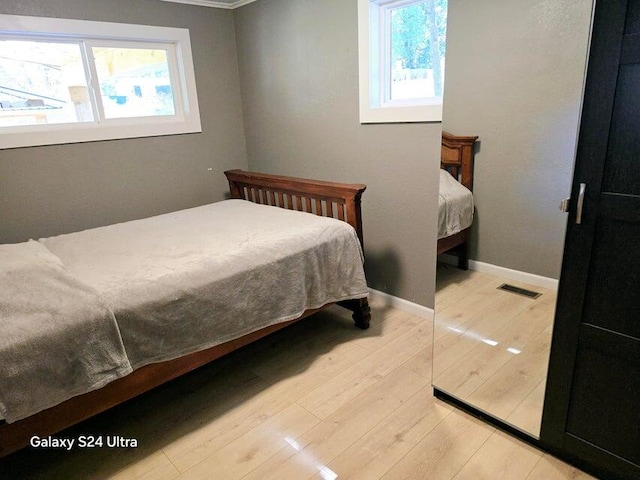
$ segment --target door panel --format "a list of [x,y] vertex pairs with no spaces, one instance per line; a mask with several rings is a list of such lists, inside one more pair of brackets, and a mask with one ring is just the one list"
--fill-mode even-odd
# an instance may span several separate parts
[[640,33],[640,3],[636,2],[631,2],[628,7],[625,29],[625,33],[628,34]]
[[596,2],[594,24],[573,185],[574,199],[581,183],[587,184],[582,223],[576,224],[577,202],[573,201],[568,225],[558,298],[542,427],[541,440],[553,448],[590,465],[607,478],[640,478],[640,35],[632,35],[640,32],[640,0],[609,0]]
[[[640,390],[640,379],[639,356],[621,356],[618,345],[620,341],[617,335],[595,328],[584,327],[578,351],[571,394],[573,400],[570,404],[566,432],[618,455],[634,463],[640,464],[640,451],[637,447],[640,443],[640,411],[637,407],[637,397],[633,396]],[[637,354],[638,342],[632,341]],[[586,417],[591,421],[585,422]],[[632,347],[628,353],[632,353]]]
[[[607,209],[601,209],[595,234],[583,316],[584,323],[598,326],[640,339],[640,271],[638,267],[640,263],[640,222],[631,222],[620,219],[606,217]],[[629,206],[620,201],[619,206],[625,208],[640,208],[640,198],[627,198]]]
[[[637,122],[640,117],[640,64],[622,65],[619,74],[614,111],[611,126],[608,152],[602,187],[602,191],[626,194],[640,195],[640,168],[638,164],[637,152],[640,151],[640,129]],[[640,38],[634,38],[633,42],[640,55]],[[625,41],[622,52],[630,42]],[[635,61],[640,61],[640,58],[634,58]]]

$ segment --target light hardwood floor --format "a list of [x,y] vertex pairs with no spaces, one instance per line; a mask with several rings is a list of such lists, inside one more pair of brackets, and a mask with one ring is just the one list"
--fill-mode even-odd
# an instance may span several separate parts
[[[535,436],[539,436],[556,298],[555,291],[473,271],[463,271],[449,265],[439,264],[437,274],[436,312],[433,373],[434,383],[438,388],[520,428]],[[535,299],[496,289],[505,283],[537,292],[542,295]]]
[[150,480],[233,479],[285,480],[324,479],[412,479],[521,479],[536,480],[585,479],[591,477],[435,399],[430,388],[432,323],[380,304],[374,304],[372,327],[366,331],[355,329],[346,311],[336,307],[301,322],[56,436],[76,438],[80,435],[118,435],[138,439],[138,449],[75,449],[70,452],[25,450],[0,461],[0,479],[146,479]]

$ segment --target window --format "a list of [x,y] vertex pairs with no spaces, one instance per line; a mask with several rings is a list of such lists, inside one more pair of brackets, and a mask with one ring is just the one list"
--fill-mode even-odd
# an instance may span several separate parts
[[412,122],[441,121],[444,78],[444,56],[446,45],[446,28],[447,0],[359,0],[360,113],[361,123]]
[[0,148],[6,148],[198,132],[201,131],[188,29],[183,29],[60,19],[0,15]]

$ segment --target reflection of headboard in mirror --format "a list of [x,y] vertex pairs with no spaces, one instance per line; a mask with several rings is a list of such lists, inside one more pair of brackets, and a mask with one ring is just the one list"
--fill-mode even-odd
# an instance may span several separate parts
[[[473,151],[474,145],[478,137],[476,136],[456,136],[446,132],[442,132],[441,164],[441,168],[446,170],[462,184],[471,191],[473,187]],[[438,239],[437,244],[437,255],[447,252],[458,254],[458,267],[466,270],[468,267],[469,245],[471,230],[471,226],[461,231],[448,237]]]
[[456,136],[443,131],[442,136],[441,161],[441,167],[447,171],[462,184],[470,190],[473,190],[473,151],[474,145],[478,137],[476,136]]

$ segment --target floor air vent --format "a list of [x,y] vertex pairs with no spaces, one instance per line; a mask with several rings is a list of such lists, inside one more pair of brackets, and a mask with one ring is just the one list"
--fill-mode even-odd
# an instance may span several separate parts
[[543,294],[536,292],[521,288],[508,284],[503,284],[496,289],[503,290],[530,298],[535,299],[541,296]]

